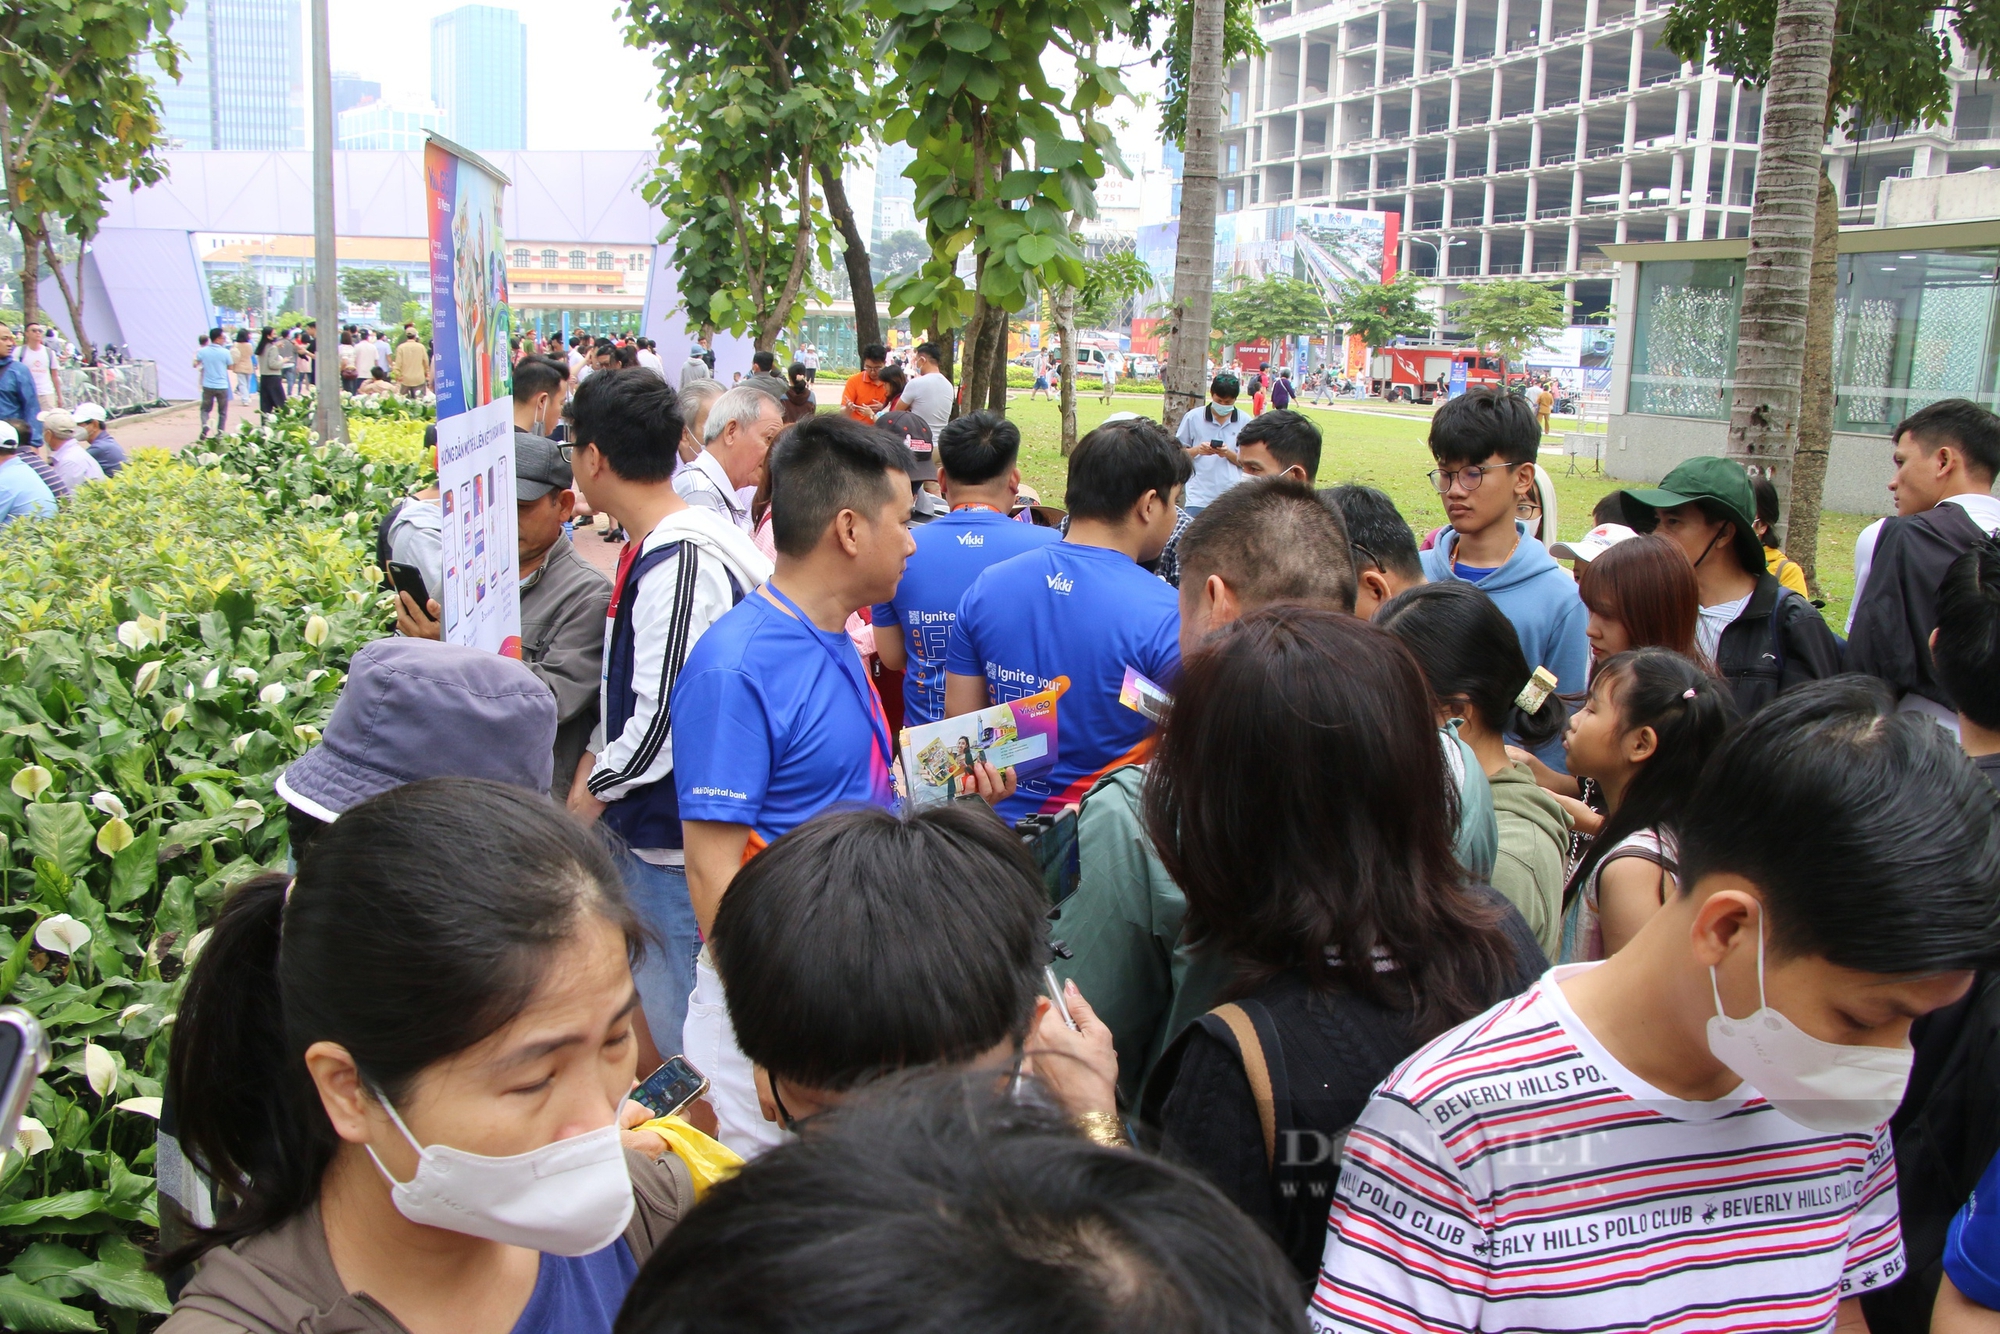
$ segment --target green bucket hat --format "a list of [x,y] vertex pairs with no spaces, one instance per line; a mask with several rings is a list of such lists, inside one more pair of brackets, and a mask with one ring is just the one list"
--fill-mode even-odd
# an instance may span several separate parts
[[1754,529],[1755,499],[1749,475],[1742,466],[1720,457],[1700,456],[1688,459],[1669,472],[1657,488],[1634,488],[1621,492],[1621,503],[1628,525],[1642,531],[1652,531],[1657,522],[1656,510],[1697,502],[1735,523],[1734,547],[1744,570],[1754,577],[1766,571],[1762,542]]

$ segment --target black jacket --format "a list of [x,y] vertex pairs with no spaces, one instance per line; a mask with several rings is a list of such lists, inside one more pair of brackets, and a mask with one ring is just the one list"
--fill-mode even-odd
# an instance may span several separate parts
[[[1278,1156],[1275,1173],[1267,1165],[1259,1113],[1237,1049],[1220,1020],[1209,1015],[1187,1027],[1154,1067],[1141,1102],[1141,1122],[1158,1134],[1160,1152],[1199,1171],[1278,1240],[1305,1285],[1316,1279],[1325,1245],[1328,1212],[1346,1131],[1360,1115],[1376,1085],[1422,1045],[1410,1029],[1410,1016],[1341,991],[1313,991],[1296,971],[1281,976],[1239,1000],[1257,1025],[1273,1092]],[[1548,966],[1533,935],[1517,911],[1487,887],[1474,891],[1505,912],[1501,926],[1514,950],[1514,966],[1501,992],[1485,999],[1492,1005],[1525,991]]]
[[1746,718],[1783,692],[1802,683],[1840,674],[1844,669],[1844,644],[1827,626],[1818,609],[1766,572],[1759,575],[1754,592],[1742,613],[1722,631],[1717,650],[1717,668],[1732,688],[1739,713]]
[[1987,535],[1961,505],[1945,502],[1924,513],[1885,520],[1877,536],[1869,576],[1854,610],[1848,660],[1850,669],[1874,675],[1896,687],[1899,694],[1918,694],[1950,710],[1957,708],[1935,674],[1928,642],[1937,625],[1936,594],[1951,563]]

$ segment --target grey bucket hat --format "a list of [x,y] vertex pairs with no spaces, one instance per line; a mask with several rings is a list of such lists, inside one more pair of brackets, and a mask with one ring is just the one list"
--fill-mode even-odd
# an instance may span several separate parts
[[554,697],[547,686],[519,661],[469,647],[403,638],[371,641],[354,655],[347,680],[318,744],[287,768],[277,782],[278,795],[307,814],[329,821],[366,799],[407,783],[438,777],[486,778],[545,793],[550,786],[557,719]]

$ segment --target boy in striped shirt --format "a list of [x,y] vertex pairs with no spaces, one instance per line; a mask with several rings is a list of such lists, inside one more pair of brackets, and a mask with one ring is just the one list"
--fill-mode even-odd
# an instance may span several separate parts
[[1944,733],[1919,715],[1899,714],[1880,683],[1849,677],[1806,684],[1759,712],[1711,760],[1681,830],[1681,891],[1611,960],[1554,969],[1527,993],[1433,1040],[1380,1086],[1346,1144],[1311,1321],[1318,1332],[1808,1330],[1864,1327],[1855,1297],[1903,1275],[1889,1120],[1907,1080],[1911,1021],[1964,995],[1975,969],[2000,954],[2000,832],[1990,788]]

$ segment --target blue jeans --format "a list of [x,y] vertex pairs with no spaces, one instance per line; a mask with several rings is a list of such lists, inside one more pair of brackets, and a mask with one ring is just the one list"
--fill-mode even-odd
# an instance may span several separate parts
[[627,851],[621,862],[630,901],[638,918],[652,936],[634,969],[634,977],[653,1042],[663,1057],[681,1053],[688,1002],[695,983],[695,961],[700,949],[699,929],[691,904],[685,870],[681,867],[655,866]]

